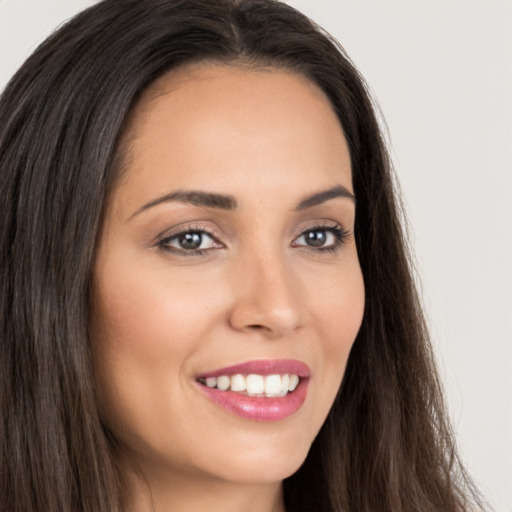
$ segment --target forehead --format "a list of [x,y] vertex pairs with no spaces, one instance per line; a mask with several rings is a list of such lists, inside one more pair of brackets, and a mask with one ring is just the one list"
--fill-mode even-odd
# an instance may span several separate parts
[[[158,79],[145,90],[133,110],[133,114],[138,115],[150,108],[155,101],[170,93],[181,93],[181,97],[175,96],[175,101],[186,103],[187,99],[191,101],[197,100],[199,95],[203,102],[211,104],[227,101],[235,106],[239,105],[240,100],[249,109],[255,106],[261,108],[261,101],[270,102],[273,98],[277,99],[285,105],[293,102],[300,97],[306,95],[327,107],[333,113],[328,98],[318,85],[302,74],[294,70],[272,66],[252,66],[243,64],[231,63],[202,62],[182,66],[164,75]],[[223,94],[227,89],[230,93],[228,97]],[[202,96],[206,91],[208,96]]]
[[292,71],[273,68],[253,69],[222,65],[204,64],[173,71],[156,81],[142,96],[130,115],[123,139],[126,154],[125,177],[140,193],[146,188],[155,192],[159,188],[199,188],[236,194],[238,190],[254,187],[263,193],[265,184],[287,190],[296,179],[301,181],[304,188],[315,189],[317,180],[323,180],[327,186],[341,181],[351,189],[350,157],[340,123],[326,95],[308,79]]

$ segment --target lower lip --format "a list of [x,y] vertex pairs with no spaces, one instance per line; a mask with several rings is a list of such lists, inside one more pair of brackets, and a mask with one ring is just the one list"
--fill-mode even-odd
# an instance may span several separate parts
[[248,419],[256,421],[276,421],[281,420],[297,412],[303,404],[306,398],[309,379],[301,379],[294,391],[282,397],[254,397],[242,395],[238,393],[230,391],[222,391],[216,388],[211,388],[199,383],[200,389],[214,402],[226,410],[239,416]]

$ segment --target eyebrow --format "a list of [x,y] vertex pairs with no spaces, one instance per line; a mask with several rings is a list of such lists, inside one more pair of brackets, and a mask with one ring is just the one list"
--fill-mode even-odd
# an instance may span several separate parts
[[164,195],[149,202],[144,205],[131,216],[133,217],[146,210],[165,202],[181,202],[203,207],[225,210],[235,210],[238,206],[237,202],[233,196],[206,192],[198,191],[185,191],[179,190]]
[[348,189],[341,185],[337,185],[333,187],[324,191],[318,192],[305,197],[299,202],[295,208],[295,210],[304,210],[321,204],[332,199],[339,198],[346,198],[350,199],[355,202],[356,199],[353,193],[351,193]]
[[[142,212],[165,202],[179,202],[188,203],[197,206],[231,211],[238,208],[238,204],[234,196],[221,194],[199,191],[187,191],[179,190],[164,195],[145,204],[130,217],[132,218]],[[348,198],[355,201],[355,197],[348,189],[341,185],[337,185],[329,189],[309,195],[304,198],[293,208],[298,211],[307,209],[321,204],[325,202],[339,197]]]

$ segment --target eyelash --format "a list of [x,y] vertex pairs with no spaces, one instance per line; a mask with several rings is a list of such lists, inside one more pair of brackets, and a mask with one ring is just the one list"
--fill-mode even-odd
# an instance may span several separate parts
[[[156,242],[155,246],[164,251],[184,256],[202,256],[207,254],[210,250],[215,249],[222,248],[223,244],[219,241],[217,236],[209,229],[198,226],[189,225],[184,227],[171,235],[162,237]],[[304,230],[296,237],[292,243],[292,247],[300,247],[308,251],[315,253],[337,253],[350,236],[350,232],[337,224],[323,223],[311,226]],[[212,239],[212,243],[219,244],[219,247],[211,247],[204,249],[199,249],[191,250],[181,249],[170,246],[170,243],[178,239],[179,237],[188,234],[195,234],[206,235]],[[335,237],[335,242],[331,245],[324,247],[318,247],[302,245],[296,245],[295,242],[306,234],[320,231],[330,233]]]
[[222,243],[218,241],[218,237],[209,229],[203,227],[191,225],[187,225],[171,235],[162,237],[157,241],[156,246],[163,251],[185,256],[202,256],[207,254],[212,248],[191,250],[175,248],[169,245],[173,241],[184,235],[197,233],[202,235],[207,234],[217,245]]
[[309,233],[316,232],[323,232],[330,233],[334,236],[335,240],[333,244],[325,247],[320,247],[297,245],[291,244],[295,247],[300,247],[308,251],[315,253],[334,253],[338,252],[350,237],[350,232],[337,224],[323,223],[319,223],[302,231],[299,236],[294,239],[294,242]]

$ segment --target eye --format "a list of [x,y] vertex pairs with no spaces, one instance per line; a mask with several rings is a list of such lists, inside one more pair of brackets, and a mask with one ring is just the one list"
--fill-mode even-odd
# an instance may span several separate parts
[[299,246],[321,250],[337,250],[348,236],[348,234],[345,230],[338,226],[332,226],[326,227],[322,226],[312,228],[305,231],[291,244],[294,246]]
[[191,255],[201,254],[210,249],[223,247],[212,235],[202,230],[187,230],[164,238],[158,242],[158,246],[164,250]]

